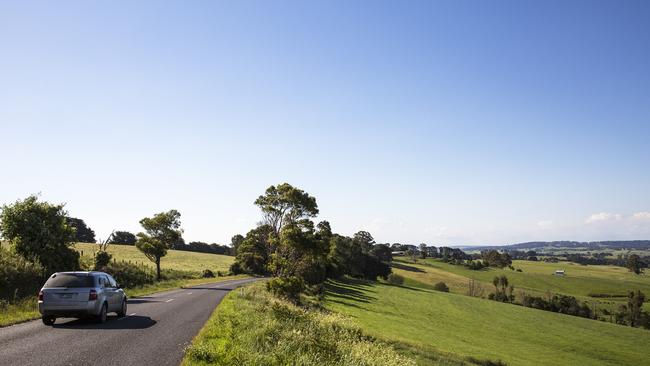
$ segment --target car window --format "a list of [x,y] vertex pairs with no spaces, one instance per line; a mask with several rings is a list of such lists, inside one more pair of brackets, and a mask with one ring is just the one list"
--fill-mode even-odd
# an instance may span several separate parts
[[117,286],[117,284],[115,280],[112,276],[109,275],[107,276],[110,283],[110,286],[114,288],[118,287]]
[[109,280],[106,276],[101,276],[103,283],[103,287],[108,288],[112,287]]
[[94,281],[93,277],[85,274],[77,274],[57,273],[59,274],[54,274],[45,282],[44,288],[61,287],[79,288],[82,287],[94,287]]

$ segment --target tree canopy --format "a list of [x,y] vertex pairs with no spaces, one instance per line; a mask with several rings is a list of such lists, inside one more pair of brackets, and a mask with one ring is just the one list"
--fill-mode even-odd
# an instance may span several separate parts
[[69,247],[75,242],[75,229],[68,224],[63,204],[55,205],[47,202],[39,201],[37,196],[33,195],[23,200],[19,200],[12,204],[3,206],[0,222],[0,232],[4,238],[12,243],[14,251],[25,259],[38,261],[48,272],[79,270],[79,253]]
[[181,214],[176,210],[169,210],[171,211],[159,213],[150,218],[146,217],[139,221],[145,231],[137,234],[137,238],[136,247],[150,260],[156,264],[157,274],[157,280],[161,280],[161,274],[160,259],[167,254],[167,250],[171,248],[174,244],[182,238],[182,232],[180,218]]

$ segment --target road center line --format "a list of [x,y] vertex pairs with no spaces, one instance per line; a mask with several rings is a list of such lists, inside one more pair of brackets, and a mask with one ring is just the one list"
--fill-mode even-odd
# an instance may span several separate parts
[[188,294],[187,292],[187,295],[191,295],[192,293],[193,292],[189,292]]
[[164,302],[168,303],[174,300],[175,299],[169,299]]

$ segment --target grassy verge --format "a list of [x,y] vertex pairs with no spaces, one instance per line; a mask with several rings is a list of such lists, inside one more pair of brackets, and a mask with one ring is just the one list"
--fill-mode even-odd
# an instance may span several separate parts
[[[142,296],[158,292],[165,291],[188,286],[195,286],[206,283],[212,283],[248,277],[244,275],[230,276],[213,278],[187,279],[170,280],[158,282],[154,284],[125,290],[129,298],[133,297]],[[38,306],[36,297],[21,300],[20,302],[0,305],[0,327],[11,325],[39,318]]]
[[305,309],[275,298],[265,291],[264,284],[258,283],[230,292],[217,308],[202,330],[187,349],[182,365],[362,365],[414,365],[413,360],[397,352],[393,346],[387,343],[365,335],[360,328],[350,324],[349,320],[337,314],[314,309]]

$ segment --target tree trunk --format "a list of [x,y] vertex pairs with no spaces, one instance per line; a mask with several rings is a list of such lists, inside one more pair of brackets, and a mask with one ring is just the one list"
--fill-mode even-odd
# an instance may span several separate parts
[[157,257],[156,260],[157,277],[157,281],[160,281],[161,279],[161,274],[160,261],[160,257]]

